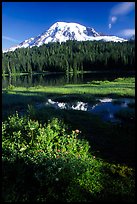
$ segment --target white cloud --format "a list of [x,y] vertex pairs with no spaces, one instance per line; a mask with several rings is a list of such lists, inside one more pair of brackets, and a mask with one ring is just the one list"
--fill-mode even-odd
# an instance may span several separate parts
[[109,27],[110,30],[112,26],[112,25],[110,22]]
[[2,36],[3,39],[13,42],[15,42],[19,43],[20,41],[17,40],[7,36]]
[[135,7],[135,2],[122,2],[124,3],[119,3],[119,4],[112,8],[111,13],[113,15],[124,15],[130,13]]
[[121,30],[119,33],[119,35],[126,36],[124,37],[129,37],[135,35],[135,29],[124,29],[125,30]]
[[117,19],[117,17],[116,16],[112,16],[111,19],[112,23],[115,23]]
[[110,19],[111,24],[110,22],[108,26],[109,28],[110,29],[111,29],[113,22],[114,24],[117,20],[117,17],[116,16],[112,16]]
[[121,16],[126,15],[131,12],[131,11],[135,9],[135,2],[122,2],[124,3],[120,3],[113,7],[110,12],[109,20],[109,24],[108,26],[110,30],[112,28],[112,24],[116,23],[117,19]]

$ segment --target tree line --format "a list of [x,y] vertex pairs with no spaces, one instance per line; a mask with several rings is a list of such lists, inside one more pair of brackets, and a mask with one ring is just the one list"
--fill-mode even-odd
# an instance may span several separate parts
[[135,66],[135,45],[134,41],[129,41],[120,43],[120,42],[115,43],[115,42],[90,41],[80,42],[76,41],[69,41],[61,43],[57,42],[45,44],[39,47],[36,46],[31,48],[23,48],[17,49],[13,52],[2,53],[2,75],[6,74],[23,73],[44,72],[48,71],[49,72],[63,72],[68,73],[72,72],[74,73],[86,71],[101,70],[101,71],[106,70],[134,70]]

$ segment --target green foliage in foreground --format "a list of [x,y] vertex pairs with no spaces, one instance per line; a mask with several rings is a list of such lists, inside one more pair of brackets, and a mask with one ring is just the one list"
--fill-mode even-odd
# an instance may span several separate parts
[[6,202],[32,201],[30,202],[41,201],[62,201],[67,202],[106,201],[134,201],[134,192],[135,188],[134,177],[134,170],[126,166],[110,164],[100,160],[90,153],[89,150],[90,146],[86,140],[79,139],[80,134],[79,130],[70,131],[63,121],[55,118],[42,125],[37,121],[35,121],[26,116],[19,117],[17,113],[15,115],[8,117],[8,119],[2,123],[2,142],[3,154],[2,158],[3,168],[3,201]]

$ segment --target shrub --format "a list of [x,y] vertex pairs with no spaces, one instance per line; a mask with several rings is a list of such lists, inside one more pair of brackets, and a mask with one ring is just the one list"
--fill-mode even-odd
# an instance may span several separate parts
[[3,152],[2,156],[3,190],[3,201],[6,202],[48,202],[56,201],[71,202],[79,201],[77,202],[90,201],[106,201],[111,200],[117,201],[119,197],[121,201],[134,201],[134,190],[135,186],[134,181],[134,174],[133,169],[126,167],[119,166],[106,163],[100,160],[90,153],[89,152],[90,146],[86,140],[78,139],[80,132],[78,129],[69,132],[67,125],[62,121],[56,118],[54,118],[43,125],[38,122],[33,120],[26,116],[19,117],[18,112],[15,115],[8,117],[8,120],[2,123],[2,144]]

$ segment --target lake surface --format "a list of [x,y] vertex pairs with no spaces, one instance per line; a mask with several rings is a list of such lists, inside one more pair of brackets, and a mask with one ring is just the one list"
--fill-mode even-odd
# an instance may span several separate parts
[[104,72],[96,71],[98,72],[94,71],[93,72],[81,74],[71,74],[67,75],[59,73],[51,74],[52,73],[46,74],[41,74],[27,75],[6,77],[2,77],[2,88],[6,88],[7,87],[11,84],[18,87],[18,86],[29,87],[41,85],[42,86],[58,86],[66,84],[78,84],[91,82],[93,80],[114,80],[115,78],[122,77],[134,77],[136,73],[132,72],[110,72],[102,71]]
[[[82,101],[68,102],[61,102],[55,101],[49,98],[46,102],[42,103],[38,103],[35,107],[39,109],[39,108],[46,107],[52,107],[56,109],[76,110],[82,111],[86,111],[100,116],[104,121],[117,122],[121,122],[121,119],[117,117],[117,113],[122,110],[123,111],[128,111],[128,116],[130,113],[134,113],[134,109],[135,99],[127,98],[114,99],[110,98],[97,98],[96,101],[97,101],[94,105],[90,103],[86,103]],[[131,104],[133,104],[132,106],[128,106]],[[132,119],[131,117],[130,119]]]

